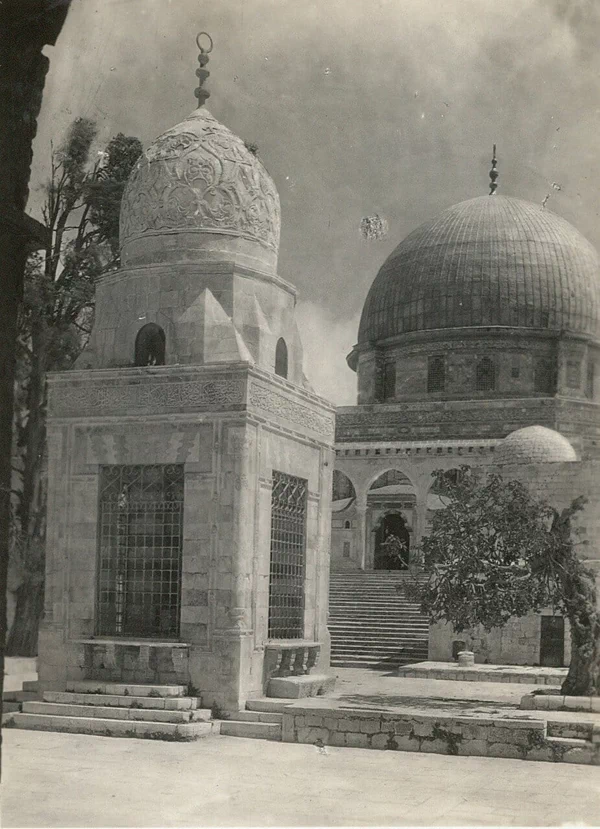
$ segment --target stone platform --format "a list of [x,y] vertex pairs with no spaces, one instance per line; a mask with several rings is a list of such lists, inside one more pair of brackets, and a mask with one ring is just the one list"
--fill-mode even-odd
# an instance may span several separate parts
[[289,742],[447,754],[496,757],[600,765],[600,714],[570,710],[552,711],[520,709],[523,692],[523,682],[456,680],[431,682],[427,679],[401,677],[388,673],[357,669],[338,669],[336,689],[328,696],[302,700],[274,699],[253,700],[247,704],[254,711],[277,713],[281,715],[282,741]]
[[535,666],[503,665],[477,664],[470,666],[460,666],[454,662],[441,662],[428,661],[399,667],[396,675],[411,678],[420,678],[438,680],[444,680],[486,682],[518,683],[544,685],[561,685],[568,672],[568,668],[554,668]]

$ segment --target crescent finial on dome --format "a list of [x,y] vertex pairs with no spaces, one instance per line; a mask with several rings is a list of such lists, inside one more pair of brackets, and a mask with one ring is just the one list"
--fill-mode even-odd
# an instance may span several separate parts
[[[209,54],[212,50],[213,46],[213,41],[210,35],[206,32],[200,32],[196,37],[196,43],[199,50],[198,60],[199,66],[195,73],[199,80],[199,85],[195,90],[194,94],[198,101],[198,108],[202,107],[209,96],[210,98],[210,92],[202,87],[211,73],[205,67],[209,60]],[[209,44],[207,48],[202,47],[200,39],[203,36],[208,38]]]
[[498,171],[496,169],[497,162],[496,153],[496,143],[493,146],[493,157],[491,161],[492,167],[489,173],[490,181],[490,191],[489,195],[494,195],[496,190],[498,186],[496,181],[499,175]]

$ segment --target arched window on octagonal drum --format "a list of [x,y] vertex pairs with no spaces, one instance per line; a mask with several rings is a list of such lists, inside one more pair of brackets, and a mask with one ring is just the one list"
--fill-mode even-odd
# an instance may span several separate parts
[[154,323],[148,323],[141,328],[137,335],[135,343],[135,353],[134,362],[135,366],[142,366],[165,365],[165,353],[166,343],[164,330],[158,325]]
[[478,363],[476,369],[476,379],[475,388],[479,391],[488,391],[496,389],[496,368],[494,363],[489,357],[483,357]]
[[283,338],[279,338],[276,346],[275,361],[275,373],[280,376],[287,379],[288,375],[288,351],[286,343]]

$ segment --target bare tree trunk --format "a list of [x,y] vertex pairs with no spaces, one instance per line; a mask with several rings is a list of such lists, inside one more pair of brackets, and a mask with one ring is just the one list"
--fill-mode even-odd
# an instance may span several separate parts
[[10,656],[35,656],[37,652],[38,631],[44,604],[38,600],[43,593],[45,551],[46,497],[46,482],[44,478],[44,465],[46,434],[46,371],[48,344],[48,333],[44,318],[35,313],[31,328],[31,358],[26,400],[27,418],[20,435],[23,453],[22,484],[16,516],[19,529],[19,538],[24,579],[17,591],[17,601],[14,619],[6,647],[6,653]]

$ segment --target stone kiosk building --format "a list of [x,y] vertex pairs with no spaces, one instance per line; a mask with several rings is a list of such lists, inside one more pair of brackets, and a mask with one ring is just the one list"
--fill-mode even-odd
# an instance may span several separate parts
[[330,664],[326,620],[329,566],[330,505],[334,430],[334,407],[311,391],[302,373],[302,348],[294,316],[296,290],[277,273],[281,207],[275,185],[258,157],[203,107],[204,58],[200,70],[199,109],[153,142],[133,170],[124,195],[120,222],[121,268],[98,281],[94,332],[75,369],[49,378],[48,463],[49,484],[45,613],[40,637],[39,672],[42,688],[62,690],[68,681],[84,679],[191,684],[207,703],[237,711],[249,696],[263,695],[271,674],[302,674]]
[[[433,485],[432,471],[466,464],[500,469],[506,478],[520,478],[551,503],[562,506],[581,493],[590,498],[584,519],[590,542],[583,555],[597,565],[600,509],[597,487],[600,452],[600,267],[597,253],[577,230],[546,207],[495,194],[475,198],[449,208],[408,235],[387,258],[371,286],[362,313],[357,342],[347,360],[358,377],[358,405],[337,408],[332,536],[332,585],[359,598],[360,573],[383,571],[378,582],[365,580],[364,600],[390,568],[407,568],[441,500]],[[481,661],[527,663],[568,660],[568,636],[556,643],[556,624],[539,618],[517,621],[491,637],[475,637],[471,644]],[[452,659],[452,633],[436,625],[429,633],[429,659]],[[408,546],[404,561],[389,561],[380,545],[392,533]],[[340,613],[340,629],[349,638],[353,619]],[[379,625],[383,624],[386,608],[380,608]],[[334,655],[338,645],[334,626]]]

